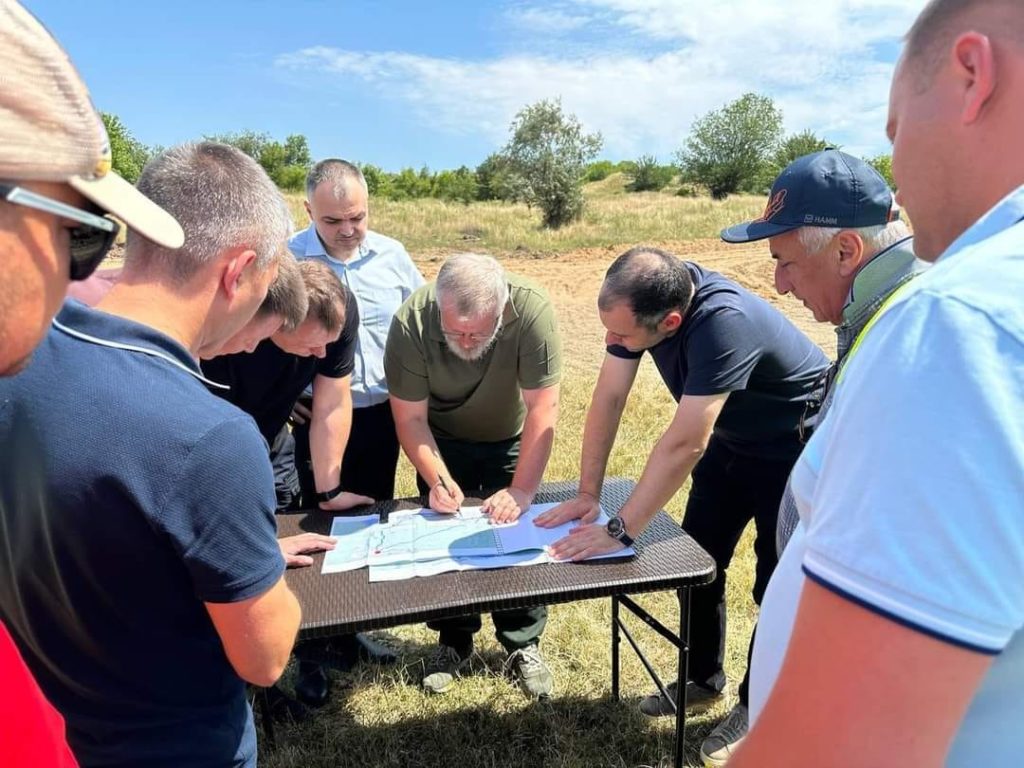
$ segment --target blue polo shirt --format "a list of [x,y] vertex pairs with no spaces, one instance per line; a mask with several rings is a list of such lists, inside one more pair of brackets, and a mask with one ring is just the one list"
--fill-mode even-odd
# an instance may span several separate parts
[[730,279],[691,262],[684,262],[694,284],[694,294],[679,330],[646,351],[633,352],[620,345],[608,345],[607,353],[625,359],[638,359],[647,351],[677,403],[682,396],[703,396],[730,393],[714,426],[714,436],[739,454],[769,459],[794,460],[802,448],[797,429],[808,400],[816,397],[821,376],[829,361],[819,348],[790,322],[780,311]]
[[387,402],[388,394],[384,365],[384,351],[393,316],[402,304],[424,281],[403,245],[398,241],[370,230],[352,258],[344,262],[328,256],[313,224],[289,240],[290,251],[299,259],[312,258],[327,264],[356,297],[360,320],[351,385],[353,408],[362,408]]
[[68,301],[25,372],[0,382],[0,539],[0,614],[45,694],[66,719],[69,743],[82,766],[255,766],[256,738],[243,682],[231,668],[204,604],[238,602],[264,593],[281,578],[285,565],[276,540],[273,479],[264,443],[251,418],[207,390],[196,362],[184,347],[150,327]]

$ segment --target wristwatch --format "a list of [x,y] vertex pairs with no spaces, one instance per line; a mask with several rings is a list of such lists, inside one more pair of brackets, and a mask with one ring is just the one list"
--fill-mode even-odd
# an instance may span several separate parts
[[624,522],[620,516],[616,515],[609,519],[606,525],[606,530],[609,535],[620,542],[627,547],[632,546],[635,540],[629,536],[626,530]]
[[344,489],[340,483],[334,488],[325,492],[316,493],[315,498],[318,504],[323,503],[327,503],[342,493]]

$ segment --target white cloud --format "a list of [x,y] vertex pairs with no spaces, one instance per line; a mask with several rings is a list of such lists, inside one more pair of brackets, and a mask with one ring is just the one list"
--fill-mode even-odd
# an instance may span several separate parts
[[538,5],[513,8],[505,13],[524,36],[532,27],[565,34],[592,21],[657,44],[662,52],[616,52],[576,56],[515,55],[480,61],[421,56],[397,52],[360,53],[325,47],[303,49],[277,58],[278,67],[360,81],[405,104],[421,124],[446,133],[484,135],[498,146],[506,140],[509,122],[521,107],[542,98],[562,97],[564,107],[578,116],[588,129],[603,132],[607,157],[631,157],[652,152],[665,162],[681,144],[693,119],[751,90],[772,96],[785,113],[787,131],[811,129],[861,154],[883,150],[885,113],[893,50],[923,3],[909,0],[789,0],[785,3],[743,0],[572,0],[545,8]]
[[506,20],[526,33],[549,34],[555,35],[574,31],[590,23],[590,17],[582,14],[571,14],[559,8],[546,8],[537,6],[513,7],[506,11],[504,15]]

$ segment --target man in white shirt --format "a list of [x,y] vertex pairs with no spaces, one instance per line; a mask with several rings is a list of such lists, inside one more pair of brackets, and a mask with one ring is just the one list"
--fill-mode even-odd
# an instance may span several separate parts
[[912,27],[892,85],[888,126],[899,197],[915,226],[915,252],[934,266],[900,291],[879,311],[855,345],[837,384],[834,403],[795,467],[791,483],[802,523],[786,548],[764,599],[752,666],[750,732],[731,766],[1019,765],[1024,749],[1024,635],[1024,519],[1021,514],[1024,485],[1024,304],[1024,155],[1014,150],[1024,132],[1024,6],[1010,0],[932,0]]

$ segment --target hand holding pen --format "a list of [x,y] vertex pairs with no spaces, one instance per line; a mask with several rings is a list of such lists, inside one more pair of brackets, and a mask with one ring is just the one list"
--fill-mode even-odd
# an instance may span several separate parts
[[439,457],[437,457],[437,479],[430,491],[429,502],[430,508],[440,513],[453,514],[458,513],[464,500],[464,494],[456,483],[449,477],[445,476],[446,471]]

